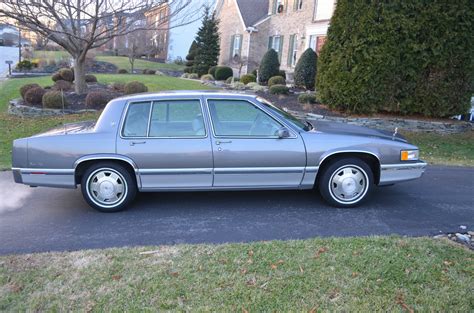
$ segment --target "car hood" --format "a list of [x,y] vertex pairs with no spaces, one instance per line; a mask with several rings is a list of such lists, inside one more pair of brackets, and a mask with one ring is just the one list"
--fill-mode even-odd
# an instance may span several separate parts
[[370,137],[374,137],[383,139],[394,140],[402,142],[407,142],[407,140],[401,135],[397,133],[394,137],[395,129],[393,132],[375,129],[359,126],[343,123],[324,121],[316,121],[314,126],[316,131],[333,134],[344,135],[359,136]]
[[45,132],[37,134],[31,137],[48,136],[52,136],[63,135],[83,133],[89,133],[93,131],[96,123],[95,121],[84,121],[86,122],[82,122],[65,124],[49,130]]

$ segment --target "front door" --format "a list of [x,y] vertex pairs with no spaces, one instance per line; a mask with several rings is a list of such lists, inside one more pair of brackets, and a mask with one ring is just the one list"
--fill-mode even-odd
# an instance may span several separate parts
[[278,131],[283,125],[251,102],[244,100],[216,99],[208,99],[207,102],[213,128],[214,180],[214,187],[223,188],[294,188],[299,186],[303,177],[306,161],[306,151],[301,137],[291,130],[289,138],[278,138]]
[[120,136],[117,142],[117,153],[128,156],[137,164],[143,190],[212,188],[212,170],[213,164],[211,143],[206,129],[206,125],[203,117],[201,101],[197,99],[191,99],[169,100],[129,103]]

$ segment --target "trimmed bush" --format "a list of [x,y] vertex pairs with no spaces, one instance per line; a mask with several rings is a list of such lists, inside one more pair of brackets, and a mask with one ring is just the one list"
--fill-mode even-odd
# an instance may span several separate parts
[[217,66],[215,71],[215,75],[214,76],[216,80],[222,81],[222,80],[224,81],[230,77],[234,76],[233,75],[233,69],[227,66]]
[[43,96],[44,95],[46,91],[41,87],[33,87],[26,91],[24,99],[28,104],[35,105],[41,105]]
[[240,79],[241,82],[245,84],[251,83],[252,82],[256,82],[256,76],[252,74],[245,74],[247,75],[242,75]]
[[269,88],[269,92],[272,94],[279,95],[288,95],[289,93],[289,88],[285,85],[280,85],[276,84],[278,85],[273,85]]
[[424,1],[406,0],[383,1],[369,4],[363,1],[340,0],[337,4],[331,23],[326,42],[321,51],[318,61],[318,74],[316,82],[319,99],[331,108],[354,113],[371,113],[385,110],[405,114],[414,114],[418,113],[428,116],[445,117],[463,113],[469,109],[474,79],[474,47],[472,40],[474,25],[474,2],[466,0],[458,1],[433,1],[428,4]]
[[199,77],[197,73],[190,73],[188,76],[189,79],[199,79]]
[[62,109],[63,107],[63,101],[64,103],[64,107],[68,106],[67,105],[66,99],[64,98],[62,93],[59,91],[53,90],[45,93],[44,94],[42,98],[42,104],[44,108],[55,109]]
[[31,83],[33,84],[26,84],[21,87],[19,91],[20,91],[20,94],[23,100],[25,100],[25,96],[26,92],[33,88],[39,87],[41,86],[35,83]]
[[59,70],[58,73],[61,77],[63,81],[64,80],[69,82],[73,82],[74,80],[74,74],[72,70],[68,68],[63,68]]
[[233,89],[238,90],[244,90],[246,89],[246,85],[241,82],[237,81],[233,83],[232,82],[231,86]]
[[124,69],[120,69],[116,72],[119,74],[128,74],[129,73],[128,70]]
[[18,62],[16,66],[18,70],[22,70],[20,71],[27,70],[31,70],[33,66],[33,64],[28,60],[24,60],[19,62]]
[[63,80],[61,76],[57,71],[56,73],[52,74],[51,78],[53,82],[60,81],[58,80]]
[[281,76],[273,76],[275,77],[271,77],[268,81],[268,86],[270,87],[274,85],[286,85],[286,79]]
[[294,75],[294,81],[296,87],[304,88],[308,90],[312,90],[314,89],[317,70],[317,54],[309,47],[301,56],[296,65]]
[[148,69],[144,69],[143,72],[143,74],[151,75],[155,75],[156,74],[156,70]]
[[136,81],[131,81],[133,82],[126,83],[124,87],[124,90],[125,94],[133,94],[147,92],[148,90],[148,89],[143,83]]
[[217,67],[218,66],[211,66],[209,69],[208,74],[211,74],[214,78],[216,74],[216,72],[215,74]]
[[97,79],[95,75],[90,74],[86,74],[88,75],[85,75],[85,79],[86,83],[97,83]]
[[56,81],[53,87],[54,90],[57,90],[68,91],[72,89],[72,83],[68,81],[63,80],[60,80]]
[[280,66],[278,53],[273,49],[269,49],[265,54],[262,59],[259,69],[259,83],[266,85],[271,77],[278,76],[279,74],[279,68]]
[[305,94],[300,94],[298,97],[298,102],[304,104],[315,104],[317,103],[317,99],[316,94],[310,93],[303,93]]
[[103,109],[109,101],[113,98],[109,93],[105,91],[98,90],[96,91],[92,91],[88,93],[85,100],[85,104],[87,108],[94,109]]
[[203,81],[214,81],[214,79],[213,75],[209,74],[206,74],[200,77],[202,78],[199,78]]
[[265,91],[266,88],[263,86],[262,86],[255,82],[250,82],[252,83],[247,84],[247,87],[251,88],[252,91],[257,92],[261,92]]

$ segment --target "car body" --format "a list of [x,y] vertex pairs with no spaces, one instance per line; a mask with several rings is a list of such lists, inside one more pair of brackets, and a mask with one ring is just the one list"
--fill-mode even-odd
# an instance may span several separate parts
[[319,122],[314,126],[302,122],[255,95],[205,91],[181,91],[141,94],[112,100],[106,107],[97,122],[85,122],[66,125],[34,136],[15,140],[12,153],[12,169],[15,182],[33,186],[76,188],[80,184],[86,201],[96,209],[107,212],[121,210],[131,203],[136,192],[216,190],[294,189],[310,189],[318,187],[323,197],[333,206],[346,207],[357,205],[365,199],[374,185],[386,185],[418,178],[424,173],[426,163],[418,159],[418,148],[410,144],[398,134],[345,124]]

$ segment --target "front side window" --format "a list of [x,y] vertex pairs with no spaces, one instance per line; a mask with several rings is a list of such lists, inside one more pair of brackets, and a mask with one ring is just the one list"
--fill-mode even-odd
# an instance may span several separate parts
[[128,108],[126,117],[124,123],[122,134],[125,137],[147,137],[147,129],[150,111],[151,106],[151,102],[140,102],[138,103],[131,103]]
[[309,42],[309,48],[314,49],[312,50],[316,52],[316,50],[317,36],[315,35],[310,35]]
[[275,50],[278,54],[280,51],[280,44],[281,36],[274,36],[272,39],[272,46],[271,48]]
[[149,133],[149,137],[202,137],[206,135],[205,125],[199,100],[171,100],[167,101],[157,101],[153,102]]
[[257,137],[269,137],[274,138],[278,137],[278,130],[283,126],[267,114],[248,101],[240,100],[208,100],[209,109],[211,116],[215,134],[216,136]]

